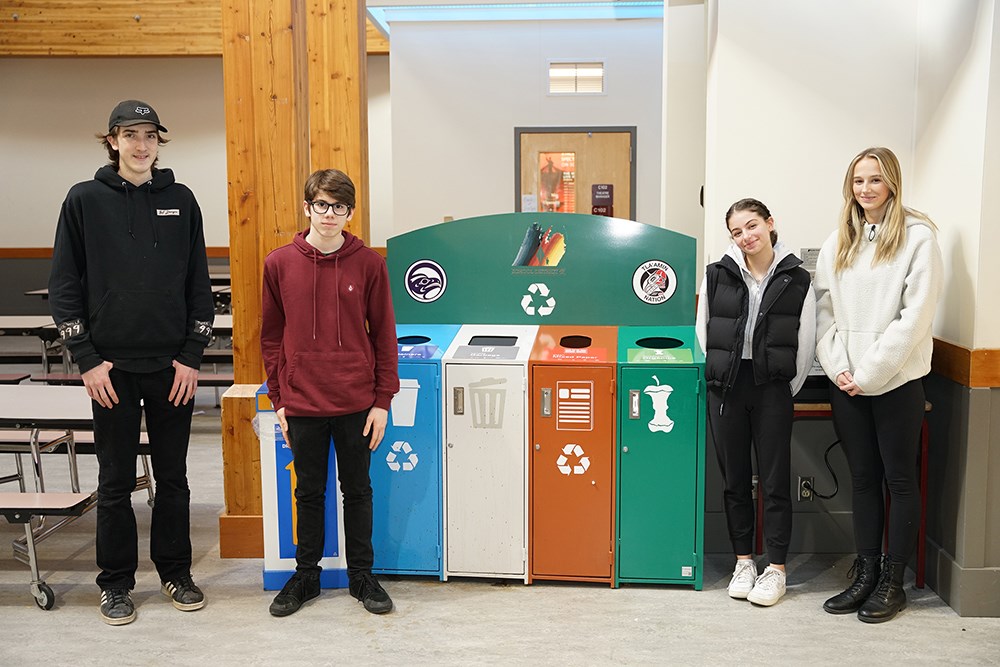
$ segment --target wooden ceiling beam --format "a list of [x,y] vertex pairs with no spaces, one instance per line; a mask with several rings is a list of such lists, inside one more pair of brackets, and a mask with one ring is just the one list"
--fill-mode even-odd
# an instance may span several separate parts
[[[222,56],[222,3],[218,0],[34,0],[5,0],[0,17],[0,56],[36,57],[41,56],[109,57],[138,56]],[[366,52],[370,54],[388,54],[390,44],[368,20]]]

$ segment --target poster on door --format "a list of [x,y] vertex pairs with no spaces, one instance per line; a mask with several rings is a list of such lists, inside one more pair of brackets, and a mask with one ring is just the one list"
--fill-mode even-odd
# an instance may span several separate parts
[[576,152],[540,152],[539,157],[539,166],[538,211],[576,213]]

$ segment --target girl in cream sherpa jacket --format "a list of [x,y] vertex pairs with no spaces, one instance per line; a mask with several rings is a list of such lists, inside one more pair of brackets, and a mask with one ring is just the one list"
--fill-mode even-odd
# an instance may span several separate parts
[[834,270],[837,248],[837,232],[833,233],[823,244],[818,260],[814,285],[817,301],[817,355],[828,377],[836,383],[837,376],[845,371],[851,372],[857,385],[866,396],[883,394],[929,373],[932,350],[932,324],[936,305],[942,286],[942,259],[933,228],[918,217],[907,216],[905,244],[891,261],[872,265],[878,233],[869,233],[873,225],[865,225],[861,249],[852,265],[837,275]]

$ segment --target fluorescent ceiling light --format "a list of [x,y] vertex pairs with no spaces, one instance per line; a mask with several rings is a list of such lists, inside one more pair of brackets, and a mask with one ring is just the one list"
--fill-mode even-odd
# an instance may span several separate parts
[[391,23],[398,22],[506,21],[568,20],[603,20],[663,18],[663,0],[636,0],[620,2],[584,2],[562,3],[557,2],[502,4],[385,6],[367,6],[367,12],[372,21],[384,36],[389,37]]

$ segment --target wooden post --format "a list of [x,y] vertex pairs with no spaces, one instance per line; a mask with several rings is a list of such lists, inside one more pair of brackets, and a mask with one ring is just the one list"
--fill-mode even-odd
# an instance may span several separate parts
[[222,446],[225,510],[220,519],[220,557],[263,557],[262,491],[261,486],[260,447],[252,428],[252,421],[256,412],[255,395],[258,385],[237,384],[230,387],[222,396]]
[[[301,210],[303,180],[313,168],[338,167],[350,175],[357,185],[359,210],[352,222],[352,232],[368,240],[367,190],[368,175],[364,4],[359,0],[222,0],[222,50],[226,110],[231,279],[232,283],[234,376],[236,383],[257,386],[265,379],[259,346],[261,277],[264,258],[271,250],[287,243],[306,222]],[[224,399],[223,426],[227,510],[220,520],[220,551],[223,556],[251,555],[250,543],[262,540],[260,498],[243,503],[228,502],[250,480],[260,489],[259,455],[255,460],[245,454],[258,443],[246,417],[254,399],[239,392]]]
[[369,206],[366,41],[365,5],[357,0],[308,0],[309,29],[306,34],[309,96],[310,156],[311,169],[338,168],[351,177],[357,189],[357,210],[347,229],[367,242],[369,238]]

